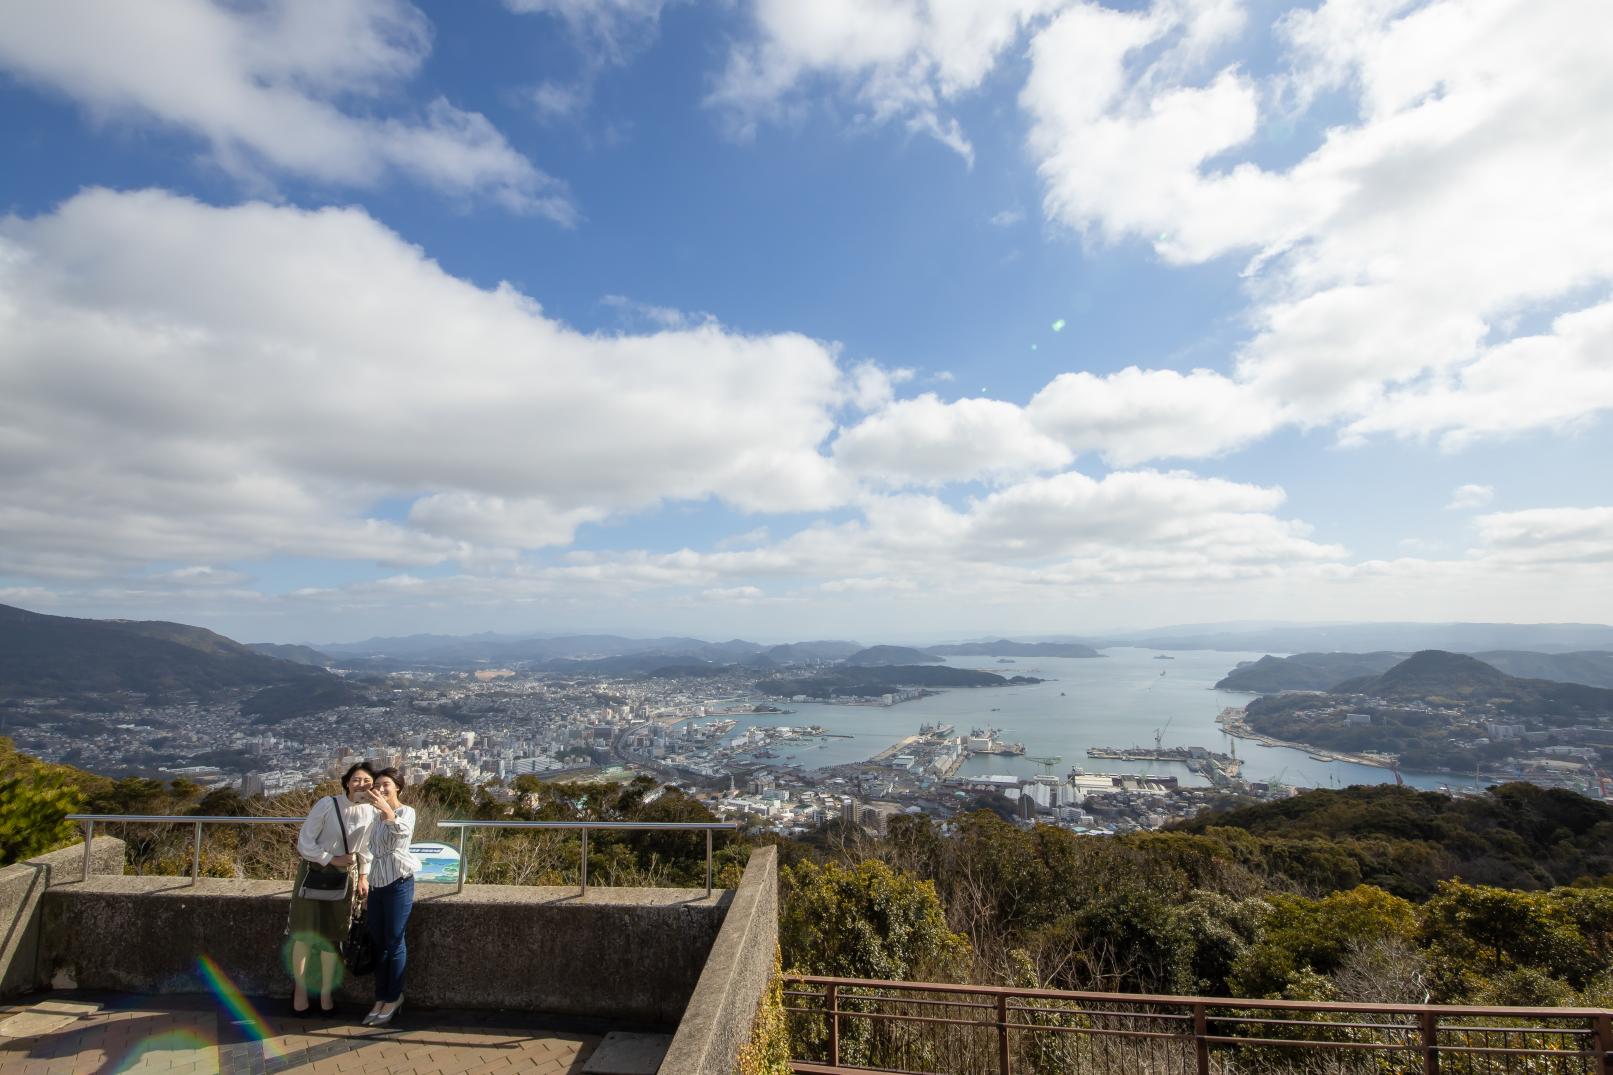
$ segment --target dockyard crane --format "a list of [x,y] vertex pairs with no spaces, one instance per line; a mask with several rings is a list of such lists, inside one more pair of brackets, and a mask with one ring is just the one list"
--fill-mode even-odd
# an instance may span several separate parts
[[1062,763],[1062,757],[1056,756],[1034,756],[1026,758],[1026,760],[1043,766],[1048,774],[1052,773],[1054,767]]
[[1174,713],[1166,722],[1162,728],[1156,729],[1155,735],[1156,749],[1156,755],[1162,751],[1162,740],[1164,732],[1168,730],[1174,720]]

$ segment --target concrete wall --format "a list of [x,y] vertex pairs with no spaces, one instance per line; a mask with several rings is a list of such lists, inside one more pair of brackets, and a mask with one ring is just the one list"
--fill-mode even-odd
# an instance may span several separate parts
[[755,1015],[772,972],[778,941],[777,850],[771,846],[754,850],[677,1031],[659,1071],[659,1075],[734,1075],[739,1048],[750,1039]]
[[[0,1000],[48,984],[48,976],[41,982],[39,952],[41,908],[45,892],[54,887],[79,881],[82,874],[84,844],[75,845],[0,869]],[[121,873],[124,865],[124,843],[118,839],[104,837],[95,839],[92,848],[92,870]]]
[[[576,889],[470,885],[459,895],[447,886],[422,885],[408,928],[408,998],[422,1006],[491,1009],[504,1008],[610,1018],[619,1023],[675,1026],[698,980],[735,893],[718,892],[708,901],[703,890],[594,888],[580,898]],[[80,988],[141,992],[204,992],[197,957],[209,956],[249,996],[289,996],[284,934],[289,912],[289,883],[203,879],[193,887],[186,879],[108,876],[54,890],[45,902],[41,943],[47,971]],[[373,978],[346,981],[339,996],[366,1005],[372,996]]]

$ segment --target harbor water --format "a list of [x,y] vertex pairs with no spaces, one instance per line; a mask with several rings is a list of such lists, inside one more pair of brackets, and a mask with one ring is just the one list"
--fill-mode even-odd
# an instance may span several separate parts
[[[1164,746],[1200,746],[1244,759],[1243,778],[1254,781],[1278,780],[1294,786],[1324,787],[1393,782],[1390,770],[1341,761],[1319,761],[1302,750],[1266,746],[1225,735],[1214,719],[1225,707],[1245,705],[1256,696],[1212,689],[1238,662],[1255,660],[1264,654],[1215,651],[1158,651],[1134,648],[1110,648],[1099,658],[1019,658],[1009,665],[990,657],[950,658],[948,665],[1043,679],[1042,683],[986,688],[949,689],[935,695],[886,707],[783,702],[792,714],[739,715],[736,732],[750,726],[817,725],[840,737],[775,744],[776,763],[812,769],[865,760],[929,723],[953,724],[960,736],[977,727],[999,729],[1002,740],[1023,743],[1027,756],[976,755],[964,763],[958,775],[1065,773],[1076,767],[1092,772],[1144,772],[1175,776],[1186,786],[1206,783],[1182,764],[1089,759],[1088,747],[1153,747],[1157,730]],[[1426,788],[1475,786],[1472,775],[1401,773],[1407,784]],[[1032,761],[1037,758],[1060,758],[1055,764]]]

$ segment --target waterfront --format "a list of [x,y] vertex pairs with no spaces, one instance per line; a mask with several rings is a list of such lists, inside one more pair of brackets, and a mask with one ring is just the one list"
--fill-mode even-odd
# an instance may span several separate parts
[[[949,665],[1045,679],[1043,683],[997,688],[957,689],[887,708],[784,702],[794,713],[739,716],[739,727],[818,724],[831,733],[850,734],[855,738],[802,741],[779,751],[779,762],[812,769],[865,760],[918,730],[920,723],[953,723],[960,735],[975,727],[1000,727],[1004,738],[1025,744],[1026,757],[976,756],[965,762],[958,775],[1007,774],[1029,776],[1049,770],[1033,757],[1061,757],[1052,770],[1061,775],[1073,768],[1109,772],[1149,772],[1176,776],[1185,786],[1205,783],[1182,764],[1088,759],[1086,748],[1152,746],[1157,728],[1164,746],[1201,746],[1214,751],[1234,752],[1244,761],[1243,778],[1252,781],[1279,779],[1298,786],[1323,787],[1393,782],[1390,770],[1345,762],[1318,761],[1303,750],[1264,746],[1226,736],[1214,720],[1224,707],[1245,705],[1254,695],[1213,690],[1213,685],[1240,661],[1257,659],[1264,654],[1217,651],[1172,651],[1164,661],[1157,650],[1112,647],[1100,659],[1028,658],[1002,665],[993,658],[950,658]],[[1403,772],[1406,783],[1425,788],[1474,786],[1471,777]]]

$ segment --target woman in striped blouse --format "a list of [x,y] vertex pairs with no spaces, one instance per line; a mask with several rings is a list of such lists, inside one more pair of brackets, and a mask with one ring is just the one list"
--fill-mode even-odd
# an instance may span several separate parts
[[370,865],[367,922],[377,955],[375,974],[376,1003],[364,1020],[364,1025],[377,1026],[389,1024],[402,1005],[406,958],[405,927],[413,905],[414,877],[421,864],[409,851],[415,823],[415,811],[398,799],[405,780],[394,767],[377,772],[369,796],[378,814],[369,834]]

